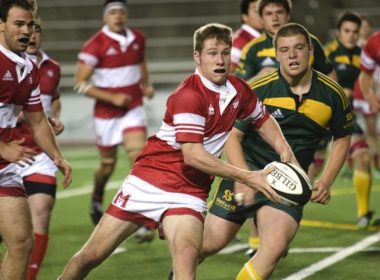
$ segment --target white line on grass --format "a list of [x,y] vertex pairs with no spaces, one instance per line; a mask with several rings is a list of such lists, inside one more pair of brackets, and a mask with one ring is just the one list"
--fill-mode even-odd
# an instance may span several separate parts
[[[92,191],[93,186],[91,185],[92,186],[87,186],[79,188],[73,189],[62,190],[57,192],[57,199],[71,198],[72,197],[88,194]],[[117,189],[121,186],[122,182],[123,181],[112,181],[107,184],[106,190]]]
[[317,272],[322,270],[350,256],[366,248],[379,241],[380,241],[380,231],[360,241],[355,244],[344,249],[336,253],[301,270],[283,279],[284,280],[300,280],[312,275]]

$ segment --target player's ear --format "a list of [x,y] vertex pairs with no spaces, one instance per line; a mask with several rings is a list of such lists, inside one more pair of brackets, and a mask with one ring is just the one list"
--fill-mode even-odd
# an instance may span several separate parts
[[194,51],[193,54],[193,58],[197,65],[201,64],[200,63],[200,53],[198,51]]

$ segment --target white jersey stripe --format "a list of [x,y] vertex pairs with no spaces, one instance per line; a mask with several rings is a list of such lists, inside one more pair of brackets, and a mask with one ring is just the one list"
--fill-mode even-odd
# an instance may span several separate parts
[[376,68],[376,62],[370,57],[366,54],[364,50],[363,50],[361,54],[361,63],[366,69],[373,70]]
[[140,66],[138,64],[134,65],[131,65],[114,68],[95,68],[91,80],[92,84],[97,87],[106,88],[110,88],[125,87],[137,84],[140,82],[141,76]]
[[176,130],[177,133],[192,133],[199,134],[203,135],[205,133],[203,132],[192,130]]
[[204,131],[204,127],[203,126],[191,125],[176,125],[175,127],[177,128],[175,129],[184,128],[196,129],[199,130]]
[[79,60],[83,61],[86,64],[92,67],[93,69],[98,63],[98,59],[97,57],[92,55],[92,54],[81,52],[78,56]]
[[205,117],[196,114],[188,113],[181,113],[179,114],[174,114],[173,119],[173,123],[177,125],[179,124],[183,125],[188,124],[192,124],[202,126],[206,125],[205,124]]

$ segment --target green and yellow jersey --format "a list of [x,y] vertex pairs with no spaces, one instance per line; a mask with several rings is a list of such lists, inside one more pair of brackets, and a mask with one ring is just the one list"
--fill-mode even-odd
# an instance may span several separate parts
[[[237,68],[234,74],[244,79],[248,80],[259,73],[264,67],[270,67],[279,68],[279,64],[276,59],[275,50],[273,43],[273,38],[266,33],[263,33],[262,35],[246,44],[242,51],[241,57]],[[314,49],[313,54],[310,60],[310,63],[314,69],[328,75],[333,69],[331,64],[325,55],[321,44],[315,36],[311,35],[311,41]]]
[[355,81],[360,73],[360,63],[361,47],[356,46],[352,49],[347,49],[336,39],[326,45],[325,49],[325,53],[328,58],[331,62],[337,74],[338,82],[343,88],[353,89]]
[[[328,129],[329,129],[334,138],[340,138],[352,134],[353,128],[352,112],[350,104],[345,94],[342,89],[337,83],[318,71],[312,70],[312,80],[310,90],[301,96],[293,94],[287,82],[281,74],[279,69],[261,76],[253,80],[250,85],[257,95],[260,100],[265,104],[268,111],[276,120],[279,124],[286,139],[292,148],[295,155],[301,166],[306,170],[312,161],[316,149],[320,141]],[[276,153],[249,123],[242,121],[235,123],[235,127],[245,133],[242,142],[245,158],[247,162],[252,170],[260,169],[270,162],[281,159]]]

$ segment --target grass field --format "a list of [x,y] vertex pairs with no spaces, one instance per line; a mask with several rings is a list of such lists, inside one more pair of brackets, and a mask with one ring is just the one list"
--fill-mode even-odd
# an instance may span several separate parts
[[[367,230],[358,230],[355,226],[356,215],[355,194],[350,180],[338,179],[333,188],[333,196],[329,206],[310,204],[306,206],[304,218],[298,234],[292,243],[290,252],[286,258],[282,259],[272,279],[304,279],[300,271],[306,268],[307,279],[324,279],[328,280],[355,279],[380,279],[379,261],[380,257],[380,249],[379,234],[375,229]],[[65,149],[65,155],[72,165],[74,172],[74,181],[68,190],[59,189],[51,227],[51,236],[49,248],[42,268],[39,275],[40,280],[55,279],[63,269],[68,260],[84,243],[88,238],[93,229],[88,213],[89,201],[89,194],[92,184],[94,170],[98,165],[96,150],[92,148]],[[136,280],[165,279],[170,268],[170,259],[166,243],[156,238],[152,243],[144,244],[139,244],[131,240],[124,242],[122,246],[125,250],[113,255],[89,275],[88,279],[103,279],[112,280],[125,279]],[[244,246],[243,242],[231,244],[230,251],[210,258],[198,268],[198,279],[205,280],[233,280],[243,264],[247,259],[238,248]],[[121,150],[117,169],[109,184],[106,199],[107,205],[111,199],[128,171],[127,159]],[[372,209],[380,213],[380,181],[375,180],[372,195]],[[245,226],[240,234],[244,242],[247,237],[248,230]]]

